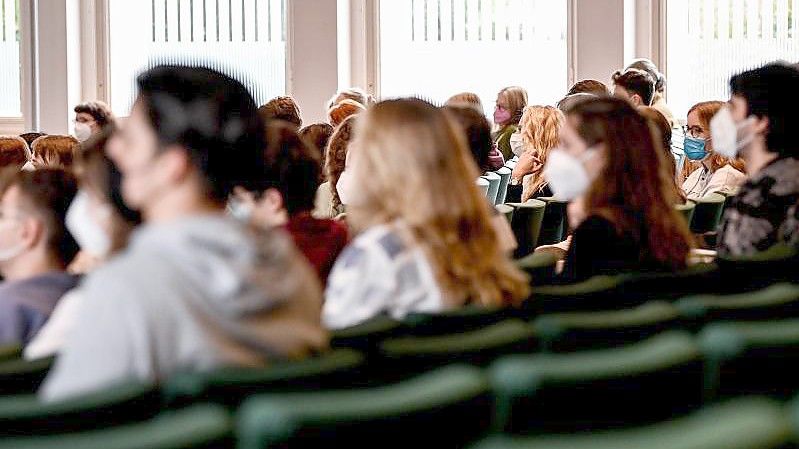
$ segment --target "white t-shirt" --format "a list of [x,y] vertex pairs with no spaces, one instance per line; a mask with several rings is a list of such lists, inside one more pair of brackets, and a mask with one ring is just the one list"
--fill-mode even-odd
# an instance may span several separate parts
[[727,164],[712,173],[705,165],[695,170],[687,177],[682,186],[683,191],[689,199],[694,198],[700,198],[712,193],[728,194],[734,192],[738,187],[744,183],[746,179],[746,175]]

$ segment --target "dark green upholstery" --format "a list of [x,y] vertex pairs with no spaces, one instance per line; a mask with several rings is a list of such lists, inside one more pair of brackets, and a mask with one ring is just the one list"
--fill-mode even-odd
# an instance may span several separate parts
[[684,217],[686,225],[690,226],[694,213],[696,205],[693,201],[687,201],[686,203],[682,204],[675,205],[675,209]]
[[25,395],[0,397],[0,435],[34,435],[62,433],[109,427],[151,418],[161,409],[161,402],[157,390],[153,385],[131,382],[69,399],[51,402],[42,402],[34,395]]
[[0,449],[49,449],[53,448],[70,449],[215,449],[233,448],[233,424],[228,412],[219,406],[209,405],[198,405],[183,410],[167,413],[150,420],[106,429],[59,435],[17,437],[0,440]]
[[340,349],[316,357],[294,362],[284,362],[263,368],[223,368],[208,372],[195,372],[176,375],[167,381],[163,388],[163,393],[169,405],[174,406],[199,401],[209,401],[230,406],[237,406],[249,395],[262,392],[300,391],[351,387],[366,382],[362,370],[364,366],[364,358],[361,353],[347,349]]
[[487,365],[500,356],[508,354],[534,352],[539,345],[532,326],[520,320],[513,319],[504,321],[478,330],[432,337],[405,337],[385,341],[380,347],[380,362],[385,376],[405,376],[450,363],[468,363],[481,366]]
[[581,350],[609,348],[637,342],[665,331],[677,328],[682,323],[679,311],[669,303],[661,302],[651,302],[635,308],[616,311],[553,314],[541,316],[534,321],[534,326],[540,336],[544,350],[555,352],[567,352]]
[[767,395],[786,399],[799,390],[799,319],[781,321],[740,323],[722,323],[709,325],[700,333],[699,340],[708,362],[706,390],[709,398],[723,398],[746,394],[756,394]]
[[697,326],[720,321],[757,321],[781,319],[794,317],[799,319],[799,286],[793,284],[781,283],[757,291],[730,295],[702,295],[683,298],[675,303],[677,307],[686,318]]
[[530,200],[524,203],[508,203],[507,205],[514,208],[511,226],[516,239],[518,246],[514,253],[515,258],[523,257],[533,252],[538,243],[546,207],[546,203],[536,200]]
[[348,348],[357,350],[366,353],[372,352],[382,340],[392,337],[400,336],[408,331],[402,323],[386,315],[379,315],[360,324],[346,328],[335,330],[331,332],[331,346],[334,348]]
[[490,369],[491,382],[497,399],[497,429],[510,433],[543,433],[584,431],[617,428],[655,422],[684,414],[701,405],[703,383],[701,353],[692,336],[686,332],[667,332],[638,343],[618,348],[565,354],[544,354],[528,356],[511,356],[498,360]]
[[504,308],[488,308],[476,305],[470,305],[463,307],[434,314],[424,313],[410,313],[403,322],[407,329],[410,336],[429,336],[450,334],[475,330],[494,324],[512,317],[516,313],[514,309]]
[[0,363],[0,395],[25,394],[31,394],[37,391],[50,369],[54,361],[54,357],[49,357],[30,361],[22,359],[11,360]]
[[796,249],[787,245],[779,244],[765,251],[742,257],[719,257],[716,262],[720,270],[721,282],[718,287],[729,293],[737,293],[741,291],[749,291],[763,288],[778,282],[799,282],[799,272],[796,268],[799,262],[799,256]]
[[536,252],[515,261],[516,265],[530,276],[531,285],[535,286],[551,284],[555,278],[556,274],[556,265],[558,261],[558,257],[551,253],[547,252]]
[[465,366],[448,366],[397,384],[378,388],[347,391],[265,395],[252,398],[243,404],[237,417],[239,449],[286,448],[410,448],[414,447],[459,448],[484,435],[490,426],[492,403],[487,381],[479,368]]
[[682,297],[693,294],[714,293],[718,291],[719,273],[717,266],[713,264],[698,264],[677,272],[632,273],[625,278],[622,290],[629,308],[653,299],[664,300],[675,300]]
[[616,310],[628,307],[624,300],[621,288],[624,278],[623,276],[597,276],[580,283],[566,285],[548,286],[533,286],[532,295],[521,305],[528,317],[534,317],[542,314],[564,312],[611,310]]
[[15,343],[11,344],[0,346],[0,362],[2,362],[17,359],[22,356],[22,345]]
[[497,197],[496,204],[502,204],[506,201],[507,191],[511,176],[512,172],[512,169],[505,167],[503,167],[493,172],[500,176],[500,183],[498,192]]
[[557,200],[552,197],[539,197],[537,199],[547,204],[537,245],[538,246],[555,244],[565,240],[568,232],[568,227],[567,210],[568,202],[561,201]]
[[700,234],[716,232],[721,218],[726,197],[717,193],[711,193],[701,198],[691,200],[696,203],[690,227],[693,233]]
[[514,207],[506,204],[499,204],[495,206],[496,211],[504,216],[509,224],[512,224],[513,215],[514,211]]
[[682,418],[666,421],[649,426],[607,432],[531,437],[500,436],[488,439],[471,447],[471,449],[787,449],[793,447],[790,423],[779,404],[763,398],[747,397],[706,408]]

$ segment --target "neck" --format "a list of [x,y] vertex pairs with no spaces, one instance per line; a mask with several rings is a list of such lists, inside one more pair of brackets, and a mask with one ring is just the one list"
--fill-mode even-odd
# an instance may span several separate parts
[[3,264],[2,269],[2,273],[6,281],[12,281],[25,279],[53,272],[59,272],[64,271],[64,267],[50,256],[40,251],[23,254],[17,257],[14,261]]
[[777,154],[767,150],[764,140],[761,138],[754,140],[746,152],[745,161],[746,159],[746,171],[748,176],[752,176],[758,173],[766,166],[777,158]]
[[160,198],[152,204],[144,207],[143,213],[148,223],[163,223],[173,221],[190,216],[217,214],[221,213],[223,209],[220,205],[212,201],[207,197],[197,192],[177,190],[170,194]]

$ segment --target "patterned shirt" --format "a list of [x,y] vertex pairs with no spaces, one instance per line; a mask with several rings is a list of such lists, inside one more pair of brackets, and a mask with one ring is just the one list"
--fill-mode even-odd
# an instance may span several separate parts
[[328,280],[323,311],[323,323],[332,330],[354,325],[384,313],[400,320],[411,312],[437,312],[443,308],[442,295],[431,266],[422,249],[409,243],[403,238],[402,225],[396,223],[372,227],[357,237],[343,252],[336,262]]
[[739,193],[732,201],[725,211],[720,232],[718,253],[722,256],[744,256],[765,250],[778,243],[795,244],[799,238],[799,219],[797,207],[799,203],[799,160],[792,158],[781,158],[772,162],[744,184]]

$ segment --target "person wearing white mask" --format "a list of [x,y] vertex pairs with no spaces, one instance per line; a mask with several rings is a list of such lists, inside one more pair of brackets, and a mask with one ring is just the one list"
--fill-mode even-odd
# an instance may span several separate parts
[[[80,189],[68,209],[66,217],[66,226],[81,248],[81,253],[70,266],[70,270],[85,273],[96,268],[125,247],[132,231],[141,221],[140,214],[128,208],[121,199],[121,175],[105,153],[105,147],[114,130],[106,128],[83,144],[78,161],[81,173],[81,184]],[[53,355],[58,352],[77,319],[80,308],[85,298],[79,286],[64,295],[53,311],[49,319],[30,343],[24,349],[25,359],[35,359]]]
[[646,119],[627,101],[610,97],[590,99],[579,103],[567,111],[560,137],[560,148],[552,151],[543,172],[556,198],[573,202],[569,209],[569,222],[574,230],[571,244],[566,256],[562,278],[563,282],[579,282],[596,275],[612,275],[627,272],[680,270],[686,266],[692,238],[685,222],[673,206],[678,200],[671,170],[666,162],[666,155],[653,135]]
[[767,249],[778,243],[796,244],[799,240],[799,128],[796,121],[796,109],[799,102],[799,70],[786,64],[773,63],[733,76],[730,81],[731,97],[728,106],[721,109],[711,121],[710,126],[715,151],[728,158],[741,157],[745,162],[748,179],[725,210],[719,234],[718,253],[722,256],[747,256]]
[[107,126],[116,127],[116,118],[108,105],[101,101],[89,101],[77,105],[74,109],[75,115],[72,132],[73,136],[81,142],[88,140],[92,135],[96,134],[102,129]]
[[64,226],[66,212],[77,191],[77,182],[70,173],[59,169],[43,169],[35,171],[20,171],[16,169],[6,169],[0,176],[0,272],[5,280],[0,285],[0,345],[27,344],[44,324],[63,295],[77,284],[78,278],[65,272],[65,268],[78,251],[78,245]]

